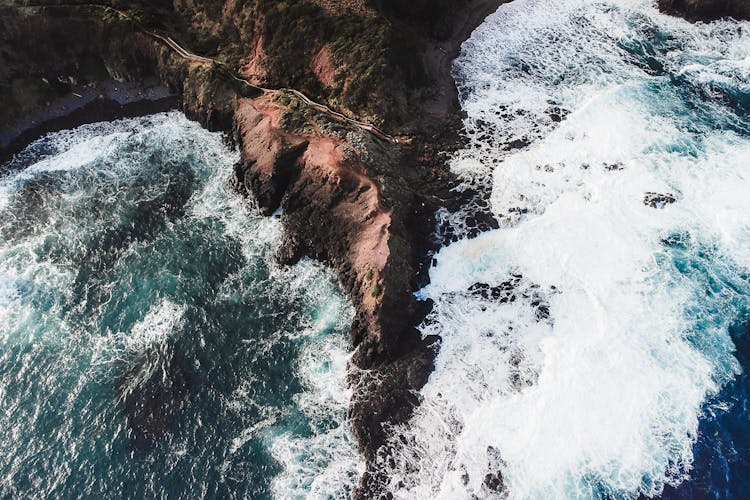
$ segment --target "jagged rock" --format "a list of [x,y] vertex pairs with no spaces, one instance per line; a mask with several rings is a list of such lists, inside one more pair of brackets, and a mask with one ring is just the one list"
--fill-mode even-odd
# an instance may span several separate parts
[[521,278],[520,276],[514,276],[514,277],[496,286],[491,286],[484,283],[477,283],[471,286],[468,290],[471,294],[481,297],[488,300],[495,300],[501,303],[515,302],[517,297],[515,292],[520,282]]
[[731,17],[740,20],[750,19],[750,0],[659,0],[658,5],[661,11],[673,15],[680,16],[692,21],[709,21],[726,17]]
[[[476,283],[470,286],[467,291],[472,295],[487,300],[495,301],[501,303],[514,303],[519,299],[525,299],[534,311],[536,321],[545,321],[550,319],[550,308],[549,304],[545,298],[539,291],[539,286],[535,284],[524,284],[522,287],[522,276],[515,274],[509,279],[495,286],[491,286],[485,283]],[[550,292],[555,293],[558,289],[551,287]]]
[[609,163],[603,163],[602,166],[606,171],[619,171],[624,170],[625,167],[623,163],[618,161],[619,162]]
[[647,192],[644,196],[644,204],[650,207],[658,209],[664,209],[667,205],[675,203],[676,199],[674,195],[667,193],[663,193]]
[[507,465],[502,458],[499,450],[492,446],[487,446],[487,459],[489,472],[485,475],[483,482],[483,488],[486,492],[494,495],[495,497],[499,494],[504,493],[504,483],[501,469]]

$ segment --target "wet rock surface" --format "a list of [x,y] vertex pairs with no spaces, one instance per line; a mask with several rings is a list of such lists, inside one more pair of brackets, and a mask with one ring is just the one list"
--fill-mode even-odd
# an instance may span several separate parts
[[647,192],[644,196],[644,204],[650,207],[658,209],[664,209],[667,205],[675,203],[677,201],[676,197],[672,194],[668,193],[663,193]]
[[546,296],[549,294],[556,293],[557,289],[553,286],[548,292],[543,293],[540,286],[536,284],[523,281],[523,276],[519,274],[514,274],[507,280],[497,285],[493,286],[486,283],[476,283],[470,286],[467,290],[469,294],[482,299],[495,302],[502,304],[510,304],[514,303],[518,300],[522,300],[528,302],[529,306],[534,310],[534,314],[537,321],[545,321],[550,319],[550,306]]
[[750,19],[750,1],[746,0],[659,0],[658,5],[660,10],[669,14],[682,17],[692,21],[709,21],[721,18],[730,17],[740,20],[745,19]]

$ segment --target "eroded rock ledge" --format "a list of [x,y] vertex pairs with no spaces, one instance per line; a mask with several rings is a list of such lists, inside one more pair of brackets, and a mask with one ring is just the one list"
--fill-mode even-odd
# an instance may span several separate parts
[[[235,185],[268,216],[281,208],[285,236],[277,257],[282,264],[293,264],[308,255],[335,269],[357,312],[349,337],[354,350],[349,379],[356,392],[350,407],[350,421],[368,467],[353,496],[370,499],[385,494],[375,464],[376,454],[387,441],[387,425],[407,421],[418,401],[417,391],[428,381],[439,339],[422,337],[416,328],[431,306],[417,301],[412,293],[425,284],[432,251],[442,243],[434,239],[436,209],[456,209],[476,194],[452,192],[457,182],[447,169],[444,153],[459,146],[461,119],[449,65],[463,39],[502,2],[498,0],[442,0],[436,3],[353,0],[309,0],[295,4],[257,0],[245,8],[230,0],[219,9],[208,2],[155,2],[179,20],[160,28],[178,30],[171,33],[205,48],[218,43],[211,57],[240,52],[235,61],[219,65],[186,60],[131,22],[92,7],[16,8],[0,10],[0,19],[7,28],[0,40],[5,48],[21,47],[13,53],[0,51],[6,66],[0,85],[11,89],[0,125],[11,123],[16,115],[43,108],[50,99],[111,78],[136,84],[154,76],[179,97],[182,111],[211,130],[228,132],[242,152],[236,169]],[[234,78],[231,68],[260,84],[280,79],[288,62],[290,77],[314,98],[366,118],[400,136],[399,143],[385,141],[353,125],[341,123],[307,106],[289,91],[261,94]],[[282,14],[317,23],[321,16],[334,16],[338,2],[343,5],[334,30],[290,24],[288,61],[279,54],[279,38],[269,45],[273,20]],[[339,57],[348,44],[362,58],[374,47],[378,53],[370,70],[384,72],[364,80],[354,74],[363,68]],[[60,82],[53,87],[36,83],[32,93],[22,89],[35,80]],[[493,227],[495,219],[477,217],[478,230]],[[146,23],[154,13],[130,10],[129,14]],[[265,15],[265,21],[247,21],[249,15]],[[366,38],[376,32],[379,37],[368,47]],[[296,43],[308,36],[310,49]],[[351,26],[368,27],[359,36]],[[59,43],[73,36],[78,40],[67,45]],[[35,39],[33,48],[22,41]],[[250,32],[234,33],[251,25]],[[392,35],[407,29],[407,35]]]
[[664,12],[673,15],[680,16],[692,21],[709,21],[721,18],[730,17],[740,20],[745,19],[750,19],[750,0],[659,0],[658,4],[660,9]]
[[350,406],[350,420],[366,460],[374,460],[376,450],[385,442],[384,422],[404,421],[417,401],[413,392],[425,383],[432,367],[434,339],[422,339],[414,327],[425,311],[411,293],[416,287],[414,238],[419,236],[406,226],[416,214],[415,222],[430,227],[429,214],[420,214],[422,206],[435,206],[435,202],[413,186],[420,181],[396,173],[404,167],[405,160],[398,146],[383,142],[360,130],[331,122],[324,116],[305,109],[290,95],[280,95],[275,98],[243,99],[239,101],[235,122],[235,136],[239,142],[242,159],[237,166],[238,185],[255,199],[264,213],[269,214],[281,208],[285,233],[277,258],[284,264],[293,264],[306,254],[334,268],[356,309],[356,316],[350,332],[351,344],[356,347],[350,372],[350,381],[357,395]]

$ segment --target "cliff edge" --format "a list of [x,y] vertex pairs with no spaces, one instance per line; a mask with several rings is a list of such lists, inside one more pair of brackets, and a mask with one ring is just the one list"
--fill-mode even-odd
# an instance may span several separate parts
[[658,5],[660,10],[666,13],[677,16],[683,17],[691,21],[709,21],[727,17],[742,20],[750,19],[750,0],[659,0]]

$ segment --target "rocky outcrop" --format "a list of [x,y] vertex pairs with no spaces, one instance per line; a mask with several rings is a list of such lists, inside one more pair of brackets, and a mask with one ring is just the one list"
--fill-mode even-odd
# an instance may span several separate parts
[[643,202],[647,206],[658,209],[662,209],[671,204],[675,203],[677,200],[674,194],[668,193],[662,193],[648,192],[645,193]]
[[[225,2],[177,0],[170,2],[114,4],[122,13],[101,7],[18,9],[3,14],[14,35],[3,38],[4,47],[14,47],[33,37],[37,43],[33,53],[21,52],[12,58],[0,51],[8,69],[0,77],[0,85],[13,87],[16,78],[56,80],[58,75],[72,75],[79,85],[91,85],[105,78],[137,84],[153,76],[179,97],[182,110],[211,130],[228,131],[242,152],[236,171],[236,186],[267,215],[281,208],[285,235],[277,257],[282,264],[293,264],[306,254],[334,268],[357,311],[349,336],[354,350],[349,376],[356,393],[349,408],[352,427],[368,465],[355,496],[369,498],[380,496],[383,482],[373,464],[387,441],[387,426],[408,420],[418,400],[417,392],[427,380],[438,344],[437,338],[423,338],[416,328],[430,310],[430,304],[417,302],[413,292],[426,283],[431,251],[436,250],[434,212],[440,207],[456,209],[473,193],[451,191],[456,184],[445,163],[445,154],[458,146],[461,118],[449,66],[461,42],[500,0],[444,0],[407,5],[396,2],[359,0],[329,0]],[[348,115],[370,120],[401,136],[397,144],[307,105],[297,94],[288,91],[264,92],[237,79],[238,75],[269,88],[294,87]],[[4,123],[49,103],[48,96],[23,99],[11,91]],[[146,31],[165,32],[199,54],[218,59],[222,64],[182,57]],[[62,41],[78,30],[87,32],[85,43],[70,45],[61,53]],[[24,59],[34,58],[36,65],[22,77]],[[494,227],[494,218],[477,219],[478,228]],[[92,75],[80,69],[84,60],[94,61]],[[57,93],[69,93],[75,87],[63,87]]]
[[[426,381],[432,367],[435,339],[422,339],[414,327],[427,311],[413,296],[416,285],[415,263],[420,256],[415,252],[414,237],[405,223],[417,208],[428,205],[434,209],[437,201],[419,187],[423,185],[409,167],[398,145],[380,140],[357,128],[342,125],[317,112],[306,109],[290,94],[240,100],[235,119],[235,136],[240,146],[242,160],[237,167],[238,186],[258,202],[262,211],[268,215],[281,208],[285,236],[278,253],[279,262],[293,265],[302,255],[308,255],[336,269],[342,284],[358,311],[350,333],[351,344],[356,347],[350,379],[358,396],[351,402],[350,419],[366,459],[374,460],[376,451],[386,442],[384,423],[404,422],[416,401],[415,393]],[[430,215],[418,221],[430,227]],[[368,497],[373,491],[373,484],[368,484]]]
[[659,0],[658,4],[660,9],[664,12],[673,15],[680,16],[692,21],[709,21],[721,18],[729,17],[741,20],[750,19],[750,0]]

